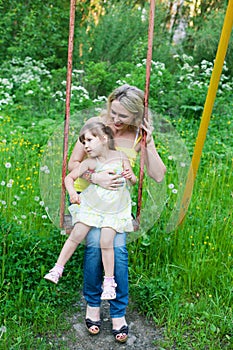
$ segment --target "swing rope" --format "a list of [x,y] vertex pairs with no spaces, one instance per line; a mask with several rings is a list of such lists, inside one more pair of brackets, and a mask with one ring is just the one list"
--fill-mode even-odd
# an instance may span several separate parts
[[67,166],[68,146],[69,125],[70,117],[70,105],[71,93],[72,71],[72,66],[73,48],[74,36],[75,16],[75,12],[76,0],[70,0],[70,15],[69,30],[68,53],[67,73],[66,90],[66,106],[65,110],[64,131],[63,153],[62,176],[62,183],[60,203],[60,227],[63,228],[64,224],[65,202],[66,194],[66,190],[64,182],[66,175]]
[[[147,52],[146,71],[146,78],[144,98],[144,119],[148,121],[148,108],[149,96],[150,80],[150,76],[152,56],[153,40],[154,26],[155,0],[150,0],[150,14],[149,18],[148,39],[148,48]],[[137,212],[136,217],[138,225],[140,224],[140,219],[142,200],[143,181],[144,175],[145,154],[146,148],[146,131],[142,130],[141,150],[140,161],[140,169],[139,178],[138,193],[137,208]]]
[[[66,92],[66,105],[64,125],[63,159],[62,168],[62,177],[60,207],[60,227],[63,228],[64,226],[64,221],[66,190],[64,182],[66,175],[67,168],[68,146],[69,123],[70,119],[70,105],[71,93],[72,71],[73,44],[74,38],[75,14],[76,0],[70,0],[70,19],[69,30],[68,53],[67,75]],[[155,0],[150,0],[150,15],[149,19],[148,40],[148,46],[146,66],[146,78],[144,100],[144,119],[148,121],[148,105],[149,97],[150,75],[152,55],[153,40],[154,24],[154,20]],[[145,130],[142,130],[141,150],[140,165],[139,183],[138,190],[138,194],[137,213],[136,217],[139,224],[140,222],[140,217],[142,198],[142,193],[144,173],[145,154],[146,142],[146,134]]]

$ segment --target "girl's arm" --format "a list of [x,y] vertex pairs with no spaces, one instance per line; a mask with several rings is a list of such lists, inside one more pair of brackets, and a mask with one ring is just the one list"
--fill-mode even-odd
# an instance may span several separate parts
[[122,152],[121,156],[123,159],[122,164],[123,162],[123,171],[121,175],[128,180],[129,180],[132,185],[134,185],[137,181],[137,179],[131,167],[130,162],[127,156],[123,153]]
[[93,170],[95,169],[96,161],[93,159],[86,159],[83,161],[70,172],[65,178],[64,182],[67,190],[69,194],[71,203],[80,203],[79,197],[74,187],[74,182],[77,178],[82,176],[82,174],[86,172],[88,170]]
[[157,182],[162,182],[163,179],[166,172],[166,166],[165,166],[156,149],[152,135],[153,128],[148,121],[145,121],[144,125],[142,126],[147,133],[146,147],[145,156],[145,164],[147,169],[148,175],[152,178]]
[[[116,174],[112,171],[105,170],[97,174],[92,172],[88,169],[82,174],[82,178],[86,179],[87,181],[91,183],[91,182],[96,184],[104,188],[114,190],[118,190],[115,186],[115,181],[116,181],[121,178],[121,175]],[[68,170],[72,172],[75,168],[79,166],[86,154],[83,144],[79,141],[77,141],[71,155],[70,159],[68,163]]]

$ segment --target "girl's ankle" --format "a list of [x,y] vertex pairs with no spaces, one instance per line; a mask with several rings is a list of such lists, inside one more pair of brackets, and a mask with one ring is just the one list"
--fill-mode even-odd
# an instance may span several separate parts
[[64,270],[64,266],[61,265],[56,263],[54,267],[54,271],[55,269],[59,274],[61,277]]

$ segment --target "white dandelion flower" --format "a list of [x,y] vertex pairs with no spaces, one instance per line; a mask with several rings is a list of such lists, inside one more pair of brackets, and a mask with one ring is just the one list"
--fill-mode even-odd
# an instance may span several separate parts
[[169,189],[174,189],[175,185],[174,187],[174,184],[170,183],[168,186]]

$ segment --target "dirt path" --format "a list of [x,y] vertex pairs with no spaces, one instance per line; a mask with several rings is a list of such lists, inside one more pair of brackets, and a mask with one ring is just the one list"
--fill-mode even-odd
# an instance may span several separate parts
[[109,307],[107,302],[102,303],[101,312],[101,317],[102,321],[101,332],[95,336],[90,335],[87,331],[84,323],[85,307],[85,301],[82,298],[75,306],[76,311],[74,315],[68,319],[72,326],[72,330],[68,332],[65,336],[63,335],[62,339],[69,350],[99,350],[132,349],[148,350],[155,349],[164,349],[161,343],[163,344],[163,330],[156,329],[154,323],[147,320],[142,316],[137,313],[137,311],[127,310],[127,319],[129,327],[129,337],[127,343],[123,344],[117,343],[111,333],[111,324],[109,314]]

